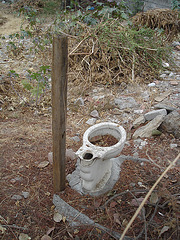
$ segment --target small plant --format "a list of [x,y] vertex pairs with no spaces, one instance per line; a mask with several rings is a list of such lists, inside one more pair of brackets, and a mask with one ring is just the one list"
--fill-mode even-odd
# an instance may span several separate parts
[[28,71],[28,75],[26,80],[23,80],[21,81],[24,88],[30,92],[35,100],[36,106],[39,104],[41,97],[46,90],[49,86],[48,78],[47,78],[46,74],[50,67],[51,66],[41,66],[39,71],[37,72],[33,72],[29,70]]
[[37,10],[29,6],[24,6],[24,7],[20,9],[20,14],[23,14],[25,18],[29,23],[31,29],[33,30],[37,30],[37,22],[39,22],[39,19],[37,17]]
[[[20,80],[24,88],[25,89],[29,92],[32,99],[35,103],[36,107],[37,107],[41,100],[42,95],[45,94],[46,91],[49,87],[49,83],[47,75],[47,73],[50,68],[50,66],[41,66],[38,72],[33,72],[29,70],[28,71],[27,79]],[[14,70],[10,70],[9,72],[9,76],[11,80],[11,84],[13,89],[20,98],[21,100],[25,99],[15,90],[12,80],[13,79],[20,78],[19,74],[17,74]]]

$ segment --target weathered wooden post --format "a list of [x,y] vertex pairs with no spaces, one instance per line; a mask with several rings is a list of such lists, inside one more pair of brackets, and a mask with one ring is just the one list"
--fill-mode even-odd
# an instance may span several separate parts
[[67,78],[68,56],[68,41],[66,36],[62,35],[54,35],[53,40],[53,46],[52,69],[52,124],[53,146],[53,179],[54,191],[57,192],[61,191],[65,189],[65,168],[66,136],[66,122],[67,100]]

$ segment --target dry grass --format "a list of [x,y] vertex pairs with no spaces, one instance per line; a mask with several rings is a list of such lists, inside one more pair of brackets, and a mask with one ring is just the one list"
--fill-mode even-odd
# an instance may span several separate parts
[[164,30],[166,34],[168,39],[170,40],[178,34],[180,30],[180,21],[179,14],[178,10],[162,9],[151,9],[153,10],[149,10],[149,11],[136,14],[133,18],[133,23],[138,26],[145,26],[154,29],[158,28]]

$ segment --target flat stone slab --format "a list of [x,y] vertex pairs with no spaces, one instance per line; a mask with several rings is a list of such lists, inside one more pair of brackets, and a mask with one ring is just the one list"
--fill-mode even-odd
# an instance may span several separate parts
[[152,135],[153,130],[156,130],[160,125],[163,121],[165,116],[161,115],[159,115],[157,116],[147,124],[144,126],[137,129],[134,133],[132,137],[134,139],[138,138],[138,137],[142,138],[143,137],[151,137]]
[[149,112],[144,115],[145,120],[149,121],[150,120],[154,119],[156,116],[161,115],[166,116],[167,114],[167,113],[166,109],[161,109],[157,110],[154,110]]

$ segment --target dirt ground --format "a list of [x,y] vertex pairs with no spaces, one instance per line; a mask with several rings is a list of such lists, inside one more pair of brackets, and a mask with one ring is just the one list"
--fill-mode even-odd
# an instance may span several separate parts
[[[54,212],[54,206],[52,202],[54,192],[52,180],[52,163],[48,162],[46,166],[40,166],[39,164],[48,160],[48,153],[52,151],[52,147],[51,112],[43,113],[37,113],[34,108],[27,106],[20,106],[13,108],[8,108],[11,103],[8,102],[7,106],[0,114],[0,177],[1,181],[0,196],[0,238],[4,240],[21,239],[93,239],[115,239],[110,233],[104,232],[100,229],[87,226],[73,229],[65,219],[59,223],[53,220]],[[126,159],[121,168],[120,178],[111,191],[99,197],[92,197],[88,195],[82,195],[71,189],[67,180],[65,190],[58,195],[76,209],[85,214],[96,222],[108,228],[121,234],[129,221],[135,212],[139,203],[144,199],[145,195],[168,165],[170,161],[173,161],[178,154],[179,148],[174,149],[169,146],[173,143],[179,145],[179,140],[174,138],[174,136],[164,132],[161,136],[144,139],[147,143],[142,149],[134,145],[134,141],[129,137],[128,142],[123,149],[122,154],[132,156],[136,152],[140,158],[146,158],[150,162],[134,162]],[[154,192],[155,199],[151,198],[143,208],[144,214],[138,216],[128,232],[127,236],[139,239],[145,239],[144,232],[146,227],[148,236],[147,239],[177,240],[180,236],[178,230],[179,218],[180,216],[178,212],[179,204],[178,196],[179,190],[179,164],[169,171],[164,179],[160,183]],[[70,103],[67,115],[67,148],[77,151],[82,144],[82,137],[84,132],[89,126],[85,123],[89,117],[90,112],[94,106],[98,106],[101,118],[99,122],[113,115],[108,102],[98,101],[94,101],[90,98],[93,91],[103,87],[101,86],[95,86],[88,90],[84,108],[73,108]],[[0,27],[0,34],[11,34],[18,31],[21,23],[21,19],[16,17],[7,11],[1,10],[0,17],[4,22]],[[76,160],[66,158],[66,175],[73,172],[75,169]],[[115,93],[117,90],[116,85],[110,89],[103,88],[104,93],[110,92]],[[77,134],[81,141],[76,142],[71,139]],[[71,99],[78,97],[73,94],[77,87],[71,91]],[[6,84],[6,90],[12,91],[11,85]],[[129,125],[125,126],[127,133],[131,129]],[[22,233],[27,234],[25,238],[22,238]],[[74,86],[69,82],[69,89]],[[49,237],[43,238],[44,235],[48,235]],[[16,98],[15,93],[12,97]],[[125,190],[129,190],[128,194]]]

